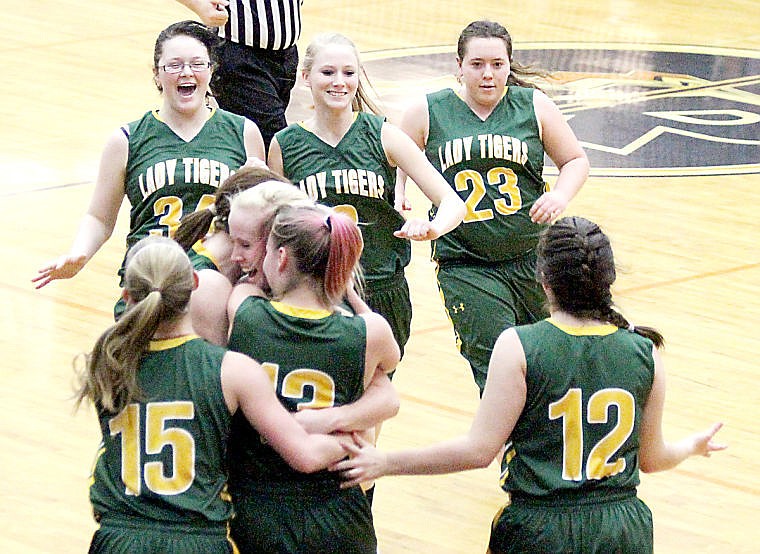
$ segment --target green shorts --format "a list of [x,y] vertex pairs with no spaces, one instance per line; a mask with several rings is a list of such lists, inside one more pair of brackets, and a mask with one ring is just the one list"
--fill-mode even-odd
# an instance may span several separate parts
[[458,347],[462,355],[470,364],[474,379],[482,396],[491,355],[496,340],[505,329],[518,325],[534,323],[548,317],[545,294],[535,275],[536,265],[535,252],[531,251],[518,258],[500,263],[440,263],[437,269],[438,286],[448,315],[453,325]]
[[228,535],[228,528],[226,524],[202,527],[187,525],[163,525],[158,522],[154,524],[138,524],[127,521],[102,521],[99,529],[95,532],[89,548],[89,554],[232,554],[238,552]]
[[365,285],[365,301],[371,309],[384,317],[391,327],[395,339],[399,347],[403,358],[404,348],[410,337],[412,310],[408,283],[403,273],[399,273],[390,278],[379,280],[368,280]]
[[568,503],[564,505],[526,501],[513,497],[512,503],[504,507],[493,519],[488,551],[494,554],[540,553],[585,554],[651,554],[653,550],[653,528],[651,512],[644,502],[633,494],[613,494],[606,496],[598,495],[584,503]]
[[243,494],[233,495],[236,514],[231,523],[232,536],[242,554],[377,554],[377,543],[370,506],[360,487],[343,490],[326,491],[322,494],[309,492],[307,488],[290,487],[286,484],[282,486],[262,487],[258,490],[247,489]]

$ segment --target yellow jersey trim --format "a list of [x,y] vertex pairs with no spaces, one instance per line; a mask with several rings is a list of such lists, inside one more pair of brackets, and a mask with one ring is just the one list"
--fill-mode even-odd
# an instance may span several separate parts
[[[306,122],[307,121],[303,120],[296,123],[296,124],[305,130],[311,133],[316,135],[313,130],[306,125]],[[360,112],[356,111],[352,112],[352,120],[351,125],[349,128],[350,131],[350,128],[356,121]]]
[[197,334],[193,334],[177,337],[162,339],[151,340],[148,349],[150,351],[161,351],[166,350],[180,346],[193,339],[200,338]]
[[191,248],[198,254],[207,258],[212,261],[212,262],[218,269],[220,266],[217,260],[212,254],[205,246],[202,238],[196,242]]
[[332,311],[321,309],[313,309],[294,306],[277,301],[269,301],[274,308],[274,309],[283,314],[304,319],[322,319],[332,315]]
[[604,336],[613,334],[619,329],[617,326],[610,324],[605,324],[585,326],[577,326],[562,324],[550,317],[547,321],[567,334],[577,336]]

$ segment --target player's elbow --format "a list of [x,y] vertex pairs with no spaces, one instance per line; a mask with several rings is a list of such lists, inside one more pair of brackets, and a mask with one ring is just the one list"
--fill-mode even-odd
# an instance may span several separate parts
[[476,453],[478,454],[474,457],[472,467],[475,469],[479,469],[488,467],[493,460],[494,456],[487,453]]
[[639,469],[644,473],[652,473],[656,472],[661,471],[667,467],[656,456],[648,455],[643,455],[639,454]]
[[396,416],[400,409],[400,400],[397,394],[394,394],[391,399],[387,402],[386,407],[387,410],[386,415],[386,420]]

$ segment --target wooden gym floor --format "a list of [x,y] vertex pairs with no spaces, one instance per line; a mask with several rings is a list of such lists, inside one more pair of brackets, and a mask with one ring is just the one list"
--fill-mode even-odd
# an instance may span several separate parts
[[[666,337],[665,361],[669,377],[664,429],[671,440],[720,420],[726,424],[719,437],[731,447],[709,459],[692,459],[667,474],[643,475],[640,494],[654,512],[657,553],[756,552],[760,541],[760,452],[755,419],[760,417],[757,320],[760,316],[760,149],[758,145],[760,14],[753,0],[696,3],[684,0],[539,1],[522,3],[395,0],[377,2],[305,0],[302,47],[316,31],[337,30],[355,39],[392,117],[410,94],[450,80],[440,63],[468,21],[485,17],[503,22],[513,35],[517,60],[522,48],[573,54],[556,62],[565,77],[557,99],[581,125],[595,172],[567,211],[597,220],[611,236],[621,270],[616,288],[617,303],[634,322],[659,327]],[[0,552],[83,552],[94,529],[87,496],[89,468],[99,440],[96,418],[88,408],[72,414],[72,358],[89,348],[110,321],[128,216],[125,209],[113,237],[78,277],[35,291],[29,281],[44,262],[66,251],[90,197],[101,149],[110,131],[159,104],[150,73],[153,43],[162,27],[192,14],[172,0],[2,2],[3,66],[6,73],[0,116],[0,215],[8,239],[2,255],[0,362]],[[394,382],[403,401],[400,414],[384,426],[379,445],[387,449],[418,445],[466,431],[477,404],[477,394],[467,366],[454,347],[453,334],[439,301],[427,246],[416,244],[409,272],[414,306],[413,334]],[[382,554],[417,553],[459,554],[485,551],[490,519],[503,501],[495,465],[483,470],[440,477],[383,478],[378,485],[373,511]],[[669,129],[643,157],[638,130],[619,145],[603,142],[632,130],[620,106],[649,101],[653,84],[669,86],[668,98],[685,99],[686,107],[658,106],[658,122]],[[633,79],[638,100],[599,105],[589,101],[616,81]],[[678,53],[644,84],[627,71],[648,70],[659,60],[640,53],[663,50]],[[604,61],[590,54],[587,63],[575,65],[584,51],[635,52],[627,62]],[[683,122],[722,116],[709,133],[684,130]],[[686,170],[679,155],[699,147],[706,160]],[[307,96],[296,90],[290,116],[302,114]],[[718,74],[695,75],[705,63],[713,63]],[[416,213],[425,212],[424,200],[412,195]],[[667,64],[695,51],[684,66]],[[564,95],[583,100],[579,110]]]

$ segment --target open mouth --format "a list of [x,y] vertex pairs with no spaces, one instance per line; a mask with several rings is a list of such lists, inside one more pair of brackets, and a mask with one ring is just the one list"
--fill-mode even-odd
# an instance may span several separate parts
[[179,95],[183,97],[191,97],[195,92],[198,86],[194,84],[180,84],[177,88]]

